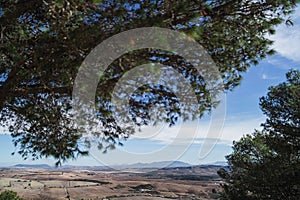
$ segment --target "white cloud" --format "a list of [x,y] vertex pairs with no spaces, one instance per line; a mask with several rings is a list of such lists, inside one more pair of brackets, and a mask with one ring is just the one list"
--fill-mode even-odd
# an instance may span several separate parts
[[275,76],[271,76],[265,73],[264,72],[261,76],[262,79],[265,80],[276,80],[280,77]]
[[276,34],[271,36],[270,35],[270,39],[274,41],[273,48],[282,56],[288,59],[292,60],[296,62],[300,62],[300,49],[299,51],[300,45],[300,7],[299,5],[296,9],[292,19],[294,22],[294,26],[288,27],[287,25],[283,24],[279,25],[276,29]]
[[283,57],[279,55],[276,55],[266,59],[266,62],[271,65],[275,67],[285,71],[290,69],[293,65],[294,64],[296,63],[294,62],[286,62],[286,61]]
[[[190,143],[191,141],[195,144],[200,144],[204,143],[215,142],[218,138],[218,144],[226,144],[230,145],[233,140],[239,140],[243,135],[252,133],[256,129],[260,129],[260,124],[266,120],[263,116],[259,117],[255,116],[247,116],[247,114],[240,114],[243,116],[237,116],[226,118],[223,128],[216,130],[215,127],[211,127],[211,123],[209,120],[201,121],[198,124],[196,121],[192,122],[183,123],[172,128],[165,126],[144,129],[141,133],[138,133],[132,136],[132,139],[147,139],[155,141],[159,143],[167,145],[174,144],[178,145],[183,144]],[[219,133],[211,134],[212,129],[221,132]],[[208,141],[204,141],[207,137]]]

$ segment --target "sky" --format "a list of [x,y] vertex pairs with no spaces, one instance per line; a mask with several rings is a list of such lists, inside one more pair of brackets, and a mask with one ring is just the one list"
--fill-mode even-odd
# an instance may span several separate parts
[[[104,165],[114,165],[138,163],[138,162],[147,163],[159,161],[172,161],[176,160],[186,162],[192,164],[204,164],[213,163],[219,161],[225,161],[225,156],[232,152],[232,141],[240,139],[243,135],[252,133],[256,129],[261,129],[260,124],[264,122],[265,118],[259,107],[259,98],[265,95],[269,87],[285,81],[285,74],[289,69],[294,68],[300,69],[300,38],[300,8],[299,6],[293,16],[294,26],[290,27],[283,24],[276,28],[276,34],[270,37],[274,42],[273,48],[277,51],[276,55],[268,57],[262,61],[257,66],[253,66],[244,74],[242,83],[231,92],[227,93],[224,97],[222,103],[213,114],[199,121],[180,123],[173,128],[169,128],[162,124],[154,128],[144,128],[124,143],[124,147],[119,147],[115,150],[109,151],[105,154],[93,149],[88,157],[81,157],[76,160],[70,161],[63,164],[72,165],[87,165],[91,166]],[[18,154],[10,155],[15,149],[12,143],[10,134],[0,134],[0,166],[9,166],[21,163],[28,164],[45,164],[54,165],[55,161],[51,159],[43,159],[35,161],[29,160],[24,161]]]

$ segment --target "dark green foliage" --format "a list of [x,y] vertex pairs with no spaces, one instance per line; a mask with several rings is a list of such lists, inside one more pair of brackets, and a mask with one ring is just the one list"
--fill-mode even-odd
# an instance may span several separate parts
[[[206,49],[216,63],[224,84],[224,90],[231,90],[239,84],[242,78],[242,73],[247,71],[251,64],[256,64],[269,54],[275,53],[269,48],[272,43],[267,37],[267,33],[274,34],[274,26],[283,22],[286,16],[290,15],[296,5],[297,0],[285,1],[281,0],[263,1],[234,1],[230,0],[218,1],[165,0],[161,1],[110,0],[106,1],[78,0],[71,1],[51,0],[0,0],[0,124],[9,127],[15,144],[19,148],[18,152],[25,158],[37,158],[52,156],[58,160],[57,164],[68,159],[89,153],[83,143],[82,136],[77,134],[78,128],[71,119],[72,111],[72,90],[75,78],[81,63],[93,48],[104,40],[118,33],[135,28],[156,26],[181,31],[192,37]],[[111,149],[123,139],[127,138],[134,133],[134,127],[119,128],[117,121],[112,117],[113,112],[109,103],[112,89],[125,72],[142,63],[159,62],[165,66],[171,66],[184,76],[193,87],[200,103],[198,107],[192,110],[199,110],[196,116],[191,114],[191,110],[178,111],[177,100],[168,88],[158,88],[154,86],[143,87],[138,89],[135,95],[153,95],[152,103],[162,104],[167,112],[154,122],[164,121],[173,126],[180,116],[185,120],[200,117],[218,104],[210,93],[201,77],[193,73],[193,67],[179,56],[156,49],[144,49],[123,56],[112,64],[100,82],[96,95],[98,119],[102,129],[95,132],[95,137],[99,139],[98,148]],[[150,124],[147,112],[150,108],[148,100],[140,101],[132,100],[131,116],[136,126]],[[136,117],[145,112],[144,116]]]
[[0,195],[0,200],[23,200],[23,198],[18,197],[17,193],[12,191],[3,191]]
[[226,157],[230,168],[227,170],[223,169],[218,172],[225,182],[222,186],[224,190],[223,195],[223,199],[249,199],[253,200],[266,199],[289,199],[294,200],[299,199],[300,195],[300,115],[300,70],[291,70],[287,75],[287,81],[281,84],[269,88],[268,94],[260,99],[260,107],[267,116],[267,120],[263,125],[263,131],[256,131],[251,135],[246,135],[239,142],[234,142],[233,153]]
[[150,184],[143,184],[139,185],[130,187],[135,190],[145,190],[143,189],[151,190],[155,187],[154,186]]
[[88,182],[97,183],[101,185],[112,184],[110,182],[97,180],[87,179],[72,179],[72,181],[77,181]]
[[287,82],[281,84],[277,86],[269,88],[268,96],[260,98],[260,106],[264,114],[268,116],[267,120],[263,125],[265,129],[269,131],[274,132],[274,134],[279,134],[286,139],[290,139],[294,145],[299,145],[299,138],[300,134],[299,130],[300,124],[300,76],[299,71],[293,70],[286,74]]

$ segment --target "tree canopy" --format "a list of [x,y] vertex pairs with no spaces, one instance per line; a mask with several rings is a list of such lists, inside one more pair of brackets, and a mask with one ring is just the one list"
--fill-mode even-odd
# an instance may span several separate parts
[[[251,1],[238,1],[226,0],[222,1],[190,0],[177,1],[169,0],[146,1],[124,0],[112,0],[106,1],[84,0],[69,1],[53,0],[0,0],[0,122],[2,126],[8,126],[14,140],[14,144],[19,147],[19,152],[24,158],[31,157],[36,158],[52,156],[60,162],[78,155],[84,155],[88,153],[85,148],[81,148],[80,141],[81,135],[77,134],[77,127],[73,125],[70,116],[72,112],[72,90],[79,67],[83,60],[97,44],[118,33],[135,28],[156,26],[180,31],[188,35],[204,47],[217,65],[224,87],[225,91],[231,90],[241,83],[242,75],[252,64],[256,64],[268,55],[275,52],[269,48],[272,43],[266,36],[275,33],[274,27],[286,20],[296,6],[297,0]],[[160,120],[165,121],[171,125],[175,123],[180,116],[189,119],[201,116],[212,109],[216,104],[200,75],[194,75],[193,66],[178,55],[157,49],[142,49],[129,53],[114,61],[101,80],[97,89],[96,100],[98,104],[97,113],[103,128],[96,135],[101,139],[99,147],[105,142],[107,148],[111,148],[121,140],[134,133],[134,129],[130,127],[125,129],[118,126],[112,115],[109,104],[111,89],[126,72],[140,64],[154,62],[173,67],[187,79],[195,90],[199,101],[198,116],[189,116],[189,111],[180,112],[176,106],[176,99],[169,89],[150,85],[140,88],[136,95],[151,94],[152,103],[162,103],[165,107],[169,107],[167,115]],[[131,102],[133,119],[137,119],[140,113],[147,113],[149,98],[134,98]],[[138,126],[150,123],[146,116],[139,120],[134,120]],[[157,98],[158,94],[165,98]]]
[[234,143],[233,152],[227,158],[229,165],[229,172],[224,169],[219,171],[219,175],[226,181],[222,186],[224,190],[222,199],[291,199],[295,200],[299,198],[300,192],[300,120],[300,109],[299,105],[300,93],[300,70],[292,70],[286,74],[287,81],[276,86],[270,87],[268,94],[260,99],[260,105],[262,110],[267,116],[266,122],[262,124],[264,130],[260,131],[256,131],[251,135],[246,135],[239,141]]

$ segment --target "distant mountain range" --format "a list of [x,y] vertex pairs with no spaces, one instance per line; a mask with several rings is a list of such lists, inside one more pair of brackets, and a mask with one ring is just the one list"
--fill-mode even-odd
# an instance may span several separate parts
[[51,169],[52,167],[46,164],[31,164],[33,165],[29,164],[18,164],[10,167],[11,168],[38,168],[47,169]]
[[[61,169],[136,169],[157,168],[171,168],[186,167],[190,167],[195,165],[179,161],[162,161],[160,162],[144,163],[126,164],[122,165],[106,166],[82,166],[64,165],[58,168]],[[30,168],[49,169],[55,169],[55,167],[45,164],[18,164],[7,168],[13,168],[17,169],[24,168]],[[218,161],[207,165],[222,166],[227,166],[227,163],[222,161]]]
[[122,169],[127,168],[161,168],[167,168],[183,167],[187,167],[192,166],[191,164],[179,161],[163,161],[161,162],[143,163],[138,163],[126,165],[116,165],[112,167],[114,168],[118,168]]
[[209,165],[222,166],[228,166],[228,163],[224,161],[216,161],[218,162],[214,162]]

